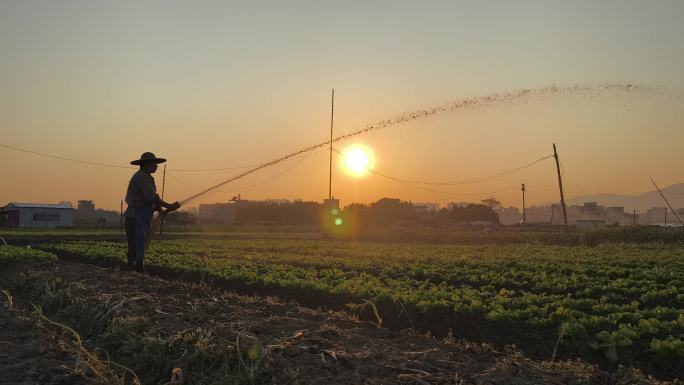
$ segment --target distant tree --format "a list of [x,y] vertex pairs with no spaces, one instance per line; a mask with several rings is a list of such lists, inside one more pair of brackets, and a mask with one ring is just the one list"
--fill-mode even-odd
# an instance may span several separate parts
[[491,209],[493,210],[501,206],[501,202],[494,198],[495,197],[491,197],[486,199],[481,200],[481,203],[487,206]]
[[319,221],[320,204],[316,202],[306,202],[300,201],[281,203],[262,201],[252,201],[242,200],[237,203],[236,214],[236,222],[242,224],[249,224],[264,223],[278,225],[316,225]]
[[499,224],[499,219],[498,214],[495,213],[491,207],[483,204],[470,204],[464,207],[454,206],[448,213],[448,220],[459,223],[469,223],[479,221],[484,221]]
[[417,210],[410,202],[406,202],[395,198],[383,198],[369,205],[355,203],[345,207],[344,211],[352,213],[361,225],[379,226],[402,222],[414,222],[418,220]]
[[185,226],[189,225],[196,224],[197,220],[196,216],[191,213],[187,211],[178,211],[169,213],[165,219],[166,224],[181,225]]

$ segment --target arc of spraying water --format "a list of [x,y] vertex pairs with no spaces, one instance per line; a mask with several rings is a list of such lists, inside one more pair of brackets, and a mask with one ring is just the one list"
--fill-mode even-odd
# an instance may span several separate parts
[[181,201],[181,205],[185,205],[191,201],[198,198],[211,191],[224,185],[291,158],[320,148],[336,142],[342,141],[356,136],[385,128],[456,111],[485,108],[508,104],[532,97],[550,97],[566,95],[571,96],[575,95],[582,96],[604,92],[631,93],[655,93],[663,95],[668,95],[665,91],[654,87],[621,83],[602,83],[590,85],[553,86],[538,88],[525,88],[507,92],[477,97],[465,98],[457,101],[434,107],[398,115],[369,125],[362,129],[345,134],[323,142],[305,147],[300,150],[266,162],[212,186]]

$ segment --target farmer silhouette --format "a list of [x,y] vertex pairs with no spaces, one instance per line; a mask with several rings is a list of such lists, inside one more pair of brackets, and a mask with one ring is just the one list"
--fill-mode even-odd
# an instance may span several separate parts
[[129,269],[144,273],[144,257],[146,244],[150,231],[152,218],[155,211],[158,211],[161,215],[165,215],[169,212],[179,209],[180,205],[177,201],[171,204],[163,201],[156,192],[156,186],[152,174],[158,169],[158,164],[166,162],[166,159],[158,158],[152,152],[144,152],[139,159],[129,162],[133,165],[139,165],[140,169],[133,175],[129,183],[125,199],[127,206],[125,213],[125,228],[128,244],[127,256]]

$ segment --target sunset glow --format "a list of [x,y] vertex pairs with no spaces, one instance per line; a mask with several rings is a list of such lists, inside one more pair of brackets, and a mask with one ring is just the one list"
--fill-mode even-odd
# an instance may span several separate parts
[[343,151],[343,167],[346,172],[353,176],[360,177],[366,175],[369,169],[373,167],[373,154],[371,150],[361,145],[352,145]]

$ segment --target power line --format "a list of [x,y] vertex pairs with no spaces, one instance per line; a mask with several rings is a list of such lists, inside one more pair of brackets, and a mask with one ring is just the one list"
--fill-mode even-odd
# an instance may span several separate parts
[[[74,162],[76,163],[104,167],[128,169],[135,169],[138,167],[110,164],[78,159],[57,155],[49,154],[24,148],[0,143],[0,147],[8,148],[9,149],[52,159]],[[252,167],[256,165],[245,165],[243,166],[237,166],[221,168],[191,169],[168,169],[168,171],[179,172],[195,172],[218,171],[241,169]]]
[[[445,182],[429,182],[407,179],[400,178],[388,175],[367,167],[365,169],[374,174],[394,181],[411,185],[415,184],[436,185],[449,185],[470,184],[486,182],[494,179],[503,177],[533,166],[538,163],[546,159],[553,157],[553,155],[549,155],[538,159],[522,166],[487,176],[469,179],[465,179],[457,181]],[[343,156],[345,155],[338,149],[333,149],[338,155]],[[449,193],[450,192],[427,189],[427,191],[433,191],[445,193]],[[501,192],[499,191],[495,191],[490,193]],[[413,186],[419,188],[419,186]]]
[[[292,165],[281,172],[267,179],[251,185],[240,187],[230,190],[216,190],[217,192],[226,193],[232,192],[239,191],[252,188],[261,185],[265,184],[272,181],[290,171],[294,168],[300,164],[307,158],[311,156],[328,150],[324,149],[314,152],[308,153],[300,157],[299,160]],[[192,188],[196,190],[203,190],[203,188],[198,187],[184,181],[170,174],[167,174],[172,178],[178,182],[188,187]],[[289,160],[294,160],[298,158],[293,158]]]
[[184,185],[193,189],[199,190],[202,188],[193,185],[180,179],[176,177],[170,173],[168,173],[168,176],[178,182]]
[[[545,157],[520,167],[484,177],[458,181],[444,182],[429,182],[408,180],[404,180],[386,175],[374,170],[369,169],[373,174],[400,182],[422,190],[446,194],[465,195],[475,195],[490,194],[510,190],[511,188],[491,192],[481,193],[461,193],[442,191],[413,185],[415,184],[442,185],[469,184],[481,182],[510,174],[532,166],[549,157]],[[127,169],[135,169],[136,167],[127,166],[103,163],[78,159],[45,153],[5,144],[0,143],[0,146],[17,151],[23,152],[48,158],[96,166],[105,167]],[[188,169],[168,169],[169,172],[216,171],[244,168],[253,166],[237,166],[226,168]],[[277,162],[271,161],[260,165],[251,170],[234,177],[230,181],[240,178]],[[298,155],[306,154],[301,159],[323,151],[310,151],[321,147],[317,146],[312,146],[305,151],[301,151]],[[184,181],[169,173],[170,177],[180,183],[196,190],[202,189]],[[287,169],[282,173],[277,175],[273,178],[245,188],[250,188],[270,181],[278,177],[296,166],[300,162]],[[284,160],[297,159],[291,156],[280,160]],[[339,150],[335,149],[333,150],[341,154]],[[336,138],[332,141],[340,140],[340,138]]]
[[[378,172],[377,170],[372,169],[368,167],[365,167],[366,170],[375,175],[389,179],[399,183],[407,185],[422,190],[444,194],[456,195],[471,196],[488,195],[502,192],[507,191],[518,188],[517,185],[510,187],[494,191],[472,193],[468,193],[438,190],[430,188],[420,186],[416,186],[413,182],[402,179]],[[336,149],[332,149],[338,154],[338,157],[342,157],[344,154],[340,151]]]
[[380,173],[372,169],[368,168],[366,169],[373,174],[410,186],[419,189],[432,192],[455,195],[472,196],[489,195],[512,190],[518,188],[518,185],[512,186],[507,188],[494,191],[473,193],[469,193],[446,191],[438,190],[430,188],[419,186],[401,179]]
[[[553,192],[558,192],[558,188],[551,188],[545,187],[547,188],[533,186],[526,184],[526,187],[529,189],[544,191]],[[564,191],[571,194],[584,195],[584,193],[571,191],[566,190]]]
[[169,171],[178,172],[198,172],[219,171],[225,171],[230,170],[243,169],[257,166],[254,164],[252,165],[248,165],[238,166],[219,168],[194,169],[169,169]]
[[447,182],[431,182],[407,179],[402,179],[402,181],[419,184],[432,185],[459,185],[481,183],[513,174],[522,170],[533,166],[539,163],[544,160],[551,158],[554,155],[549,155],[538,159],[525,165],[504,171],[487,176],[469,179],[451,181]]
[[304,161],[306,157],[302,157],[299,161],[295,163],[281,172],[266,180],[250,185],[237,188],[230,190],[220,190],[226,192],[231,192],[240,191],[248,189],[262,185],[270,182],[278,178],[296,167]]
[[409,186],[417,189],[443,194],[457,195],[468,196],[474,196],[489,195],[512,190],[519,188],[517,185],[502,189],[493,191],[472,193],[468,193],[438,190],[415,185],[387,175],[382,174],[370,169],[368,171],[374,174]]
[[61,156],[48,154],[27,149],[9,145],[0,143],[0,147],[4,147],[10,149],[22,152],[40,156],[55,159],[73,162],[83,164],[105,167],[115,168],[132,169],[137,167],[110,164],[88,161],[82,160]]

